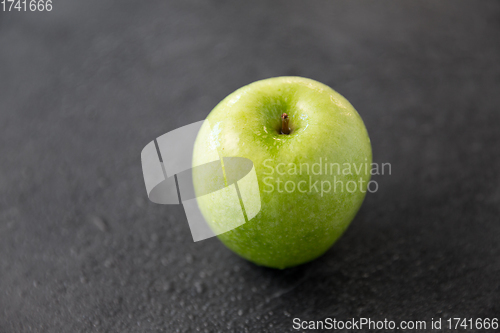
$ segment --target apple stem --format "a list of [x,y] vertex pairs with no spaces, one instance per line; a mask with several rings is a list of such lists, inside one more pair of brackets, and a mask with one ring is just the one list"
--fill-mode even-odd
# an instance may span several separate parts
[[287,114],[285,113],[284,112],[281,116],[282,120],[282,126],[281,133],[284,134],[290,134],[290,131],[288,123],[289,123],[289,118]]

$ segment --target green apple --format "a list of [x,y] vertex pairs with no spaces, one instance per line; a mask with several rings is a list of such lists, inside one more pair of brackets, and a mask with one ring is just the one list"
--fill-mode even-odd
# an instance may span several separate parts
[[[198,134],[193,151],[193,165],[200,165],[213,161],[214,154],[220,157],[243,157],[252,160],[257,175],[261,206],[258,214],[242,225],[217,236],[225,245],[239,255],[259,265],[282,269],[294,266],[313,260],[327,251],[345,231],[362,204],[369,185],[372,157],[370,140],[362,119],[352,105],[341,95],[329,87],[314,80],[298,77],[278,77],[255,82],[239,89],[228,96],[213,109],[207,118],[209,126],[203,126]],[[198,205],[204,217],[211,227],[216,230],[234,223],[236,215],[241,211],[241,205],[228,205],[226,195],[198,197]],[[240,186],[241,196],[255,195]],[[193,179],[195,190],[202,186],[199,179]]]

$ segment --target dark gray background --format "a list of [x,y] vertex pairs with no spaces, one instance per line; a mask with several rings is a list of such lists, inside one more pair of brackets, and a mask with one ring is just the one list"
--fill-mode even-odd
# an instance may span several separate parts
[[[500,315],[500,186],[500,3],[491,1],[245,1],[55,1],[52,13],[0,13],[0,332],[292,332],[292,319],[359,318],[403,320],[460,317],[492,317]],[[147,201],[140,163],[140,150],[154,138],[180,126],[203,119],[218,102],[234,90],[255,80],[282,75],[299,75],[325,82],[349,99],[363,117],[371,137],[375,161],[392,163],[392,176],[376,177],[381,190],[369,196],[344,237],[324,256],[306,265],[282,271],[258,267],[235,256],[215,238],[193,244],[182,206],[158,206]]]

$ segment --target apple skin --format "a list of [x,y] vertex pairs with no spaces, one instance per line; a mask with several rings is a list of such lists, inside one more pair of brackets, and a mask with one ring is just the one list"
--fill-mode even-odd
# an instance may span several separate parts
[[[210,125],[202,127],[196,139],[193,154],[193,165],[200,165],[213,159],[214,154],[224,157],[244,157],[253,161],[258,180],[261,203],[261,210],[253,219],[234,229],[217,236],[230,249],[242,257],[259,265],[282,269],[311,261],[326,252],[344,232],[358,211],[365,197],[372,159],[370,140],[362,119],[354,108],[345,98],[329,87],[314,80],[298,77],[276,77],[255,82],[239,89],[228,96],[213,109],[207,118]],[[198,197],[198,205],[207,222],[215,230],[222,225],[230,224],[241,209],[239,205],[228,206],[222,193],[214,198]],[[334,176],[344,184],[343,191],[335,190],[322,194],[313,187],[309,191],[309,176],[315,182],[329,181],[333,187]],[[297,184],[301,181],[307,181],[307,193],[301,193],[297,189],[290,194],[281,187],[282,193],[278,192],[276,181],[279,177],[283,182],[292,181]],[[314,163],[319,163],[321,157],[322,164],[327,163],[328,172],[323,171],[321,175],[315,175],[304,166],[302,174],[293,174],[293,163],[298,168],[304,162],[311,168]],[[282,113],[288,113],[291,132],[288,136],[280,133]],[[350,179],[359,184],[360,178],[362,182],[353,193],[346,190],[345,185]],[[347,172],[344,163],[363,165],[361,172],[357,174],[353,166],[351,175]],[[335,166],[331,174],[330,163],[340,163],[340,173]],[[279,170],[286,175],[279,175],[275,167],[281,163]],[[201,181],[194,179],[195,190]],[[274,190],[267,184],[274,184]],[[242,193],[247,189],[240,187]],[[302,183],[302,191],[306,188]]]

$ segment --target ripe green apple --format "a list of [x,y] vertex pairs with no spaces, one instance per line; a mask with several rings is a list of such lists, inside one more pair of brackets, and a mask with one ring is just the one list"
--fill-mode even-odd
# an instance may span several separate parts
[[[213,109],[207,118],[209,126],[203,126],[197,136],[193,152],[193,165],[201,165],[213,161],[214,154],[220,157],[243,157],[252,160],[257,175],[261,207],[260,212],[256,216],[240,226],[217,236],[225,245],[239,255],[259,265],[282,269],[294,266],[313,260],[327,251],[344,232],[358,211],[364,199],[369,181],[372,156],[370,140],[362,119],[354,108],[345,98],[329,87],[314,80],[298,77],[278,77],[255,82],[239,89],[228,96]],[[209,225],[215,229],[234,223],[235,217],[241,209],[240,205],[228,205],[226,195],[197,198],[199,208]],[[241,196],[255,195],[240,186]],[[195,190],[201,187],[199,179],[193,179]]]

